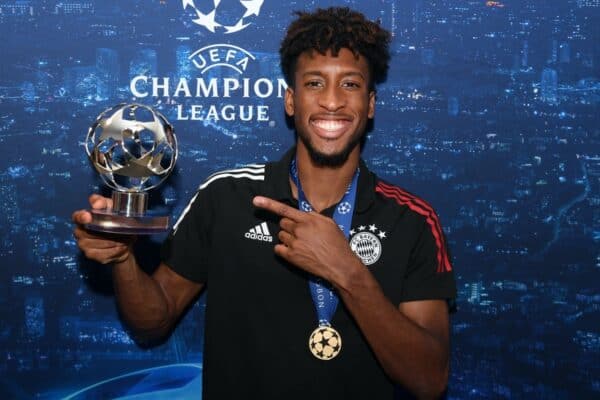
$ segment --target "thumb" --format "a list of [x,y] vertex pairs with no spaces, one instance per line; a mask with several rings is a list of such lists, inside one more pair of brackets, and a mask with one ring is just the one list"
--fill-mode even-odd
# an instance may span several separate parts
[[72,215],[72,220],[75,224],[82,225],[92,222],[92,217],[90,213],[86,210],[77,210],[79,211],[75,211]]

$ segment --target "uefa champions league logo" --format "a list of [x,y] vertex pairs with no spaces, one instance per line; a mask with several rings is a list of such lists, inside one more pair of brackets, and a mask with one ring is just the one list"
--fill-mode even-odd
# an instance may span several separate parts
[[192,22],[203,27],[214,34],[219,30],[227,34],[238,32],[244,29],[250,25],[253,18],[259,15],[264,0],[186,0],[182,0],[183,9],[191,8],[197,16]]
[[[282,77],[262,74],[258,76],[255,70],[251,72],[249,77],[243,77],[258,57],[227,39],[227,43],[206,40],[206,35],[200,35],[202,46],[194,51],[186,45],[182,47],[183,51],[177,53],[177,65],[186,66],[180,57],[184,55],[200,76],[183,75],[179,76],[149,76],[142,73],[131,78],[129,86],[131,93],[135,99],[146,99],[151,98],[155,101],[168,101],[176,107],[176,120],[181,121],[205,121],[205,124],[220,124],[234,121],[245,122],[271,122],[269,114],[269,104],[264,104],[265,100],[272,97],[283,98],[288,85]],[[264,0],[182,0],[181,12],[192,19],[194,29],[208,30],[217,37],[221,34],[232,34],[241,31],[254,23],[261,13]],[[238,136],[221,125],[214,125],[223,133],[234,138]],[[247,99],[255,99],[249,105]],[[267,57],[266,61],[272,63],[271,58]],[[198,99],[196,104],[192,99]]]

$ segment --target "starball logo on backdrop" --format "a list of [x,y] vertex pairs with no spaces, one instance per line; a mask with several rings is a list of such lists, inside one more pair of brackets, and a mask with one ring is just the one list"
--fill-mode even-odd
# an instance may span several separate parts
[[[273,97],[282,98],[287,87],[284,79],[265,76],[246,76],[247,69],[261,61],[249,51],[237,45],[229,43],[208,43],[189,54],[188,61],[198,76],[193,77],[155,77],[143,75],[135,76],[130,83],[131,93],[138,98],[152,97],[173,103],[179,103],[184,99],[198,100],[198,104],[177,104],[177,120],[214,121],[253,121],[264,122],[269,121],[269,106],[264,104],[252,104],[253,99],[257,101]],[[194,24],[212,35],[234,36],[251,25],[260,15],[264,0],[182,0],[182,8],[185,13],[196,16],[191,20]],[[250,99],[241,104],[234,104],[236,99]]]

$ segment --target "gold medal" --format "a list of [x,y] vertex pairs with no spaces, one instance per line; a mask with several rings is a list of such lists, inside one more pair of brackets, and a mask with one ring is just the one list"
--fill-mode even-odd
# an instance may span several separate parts
[[309,348],[312,354],[317,358],[321,360],[330,360],[336,357],[340,353],[342,345],[341,335],[333,328],[328,325],[322,325],[315,329],[310,336],[309,341]]

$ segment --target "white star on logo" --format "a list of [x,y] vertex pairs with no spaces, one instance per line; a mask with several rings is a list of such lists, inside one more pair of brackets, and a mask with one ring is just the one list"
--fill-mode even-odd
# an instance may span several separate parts
[[353,229],[352,228],[349,232],[349,235],[354,235],[355,234],[355,230]]
[[369,225],[369,231],[374,232],[378,229],[376,227],[373,223],[372,225]]
[[251,15],[255,15],[258,16],[261,8],[264,2],[264,0],[240,0],[240,2],[247,10],[243,16],[243,18],[247,17]]
[[194,0],[182,0],[182,4],[184,9],[188,7],[189,6],[195,7],[194,2]]
[[196,9],[196,13],[198,16],[198,18],[193,20],[192,22],[205,27],[205,28],[214,33],[216,27],[223,26],[215,21],[216,7],[212,12],[208,14],[204,14],[200,12],[200,11]]
[[380,231],[378,235],[381,239],[385,238],[387,237],[385,232],[384,231]]
[[247,27],[250,23],[243,24],[243,19],[239,19],[235,26],[225,26],[226,32],[228,34],[237,32]]
[[362,225],[358,227],[358,230],[361,231],[365,230],[366,227]]

